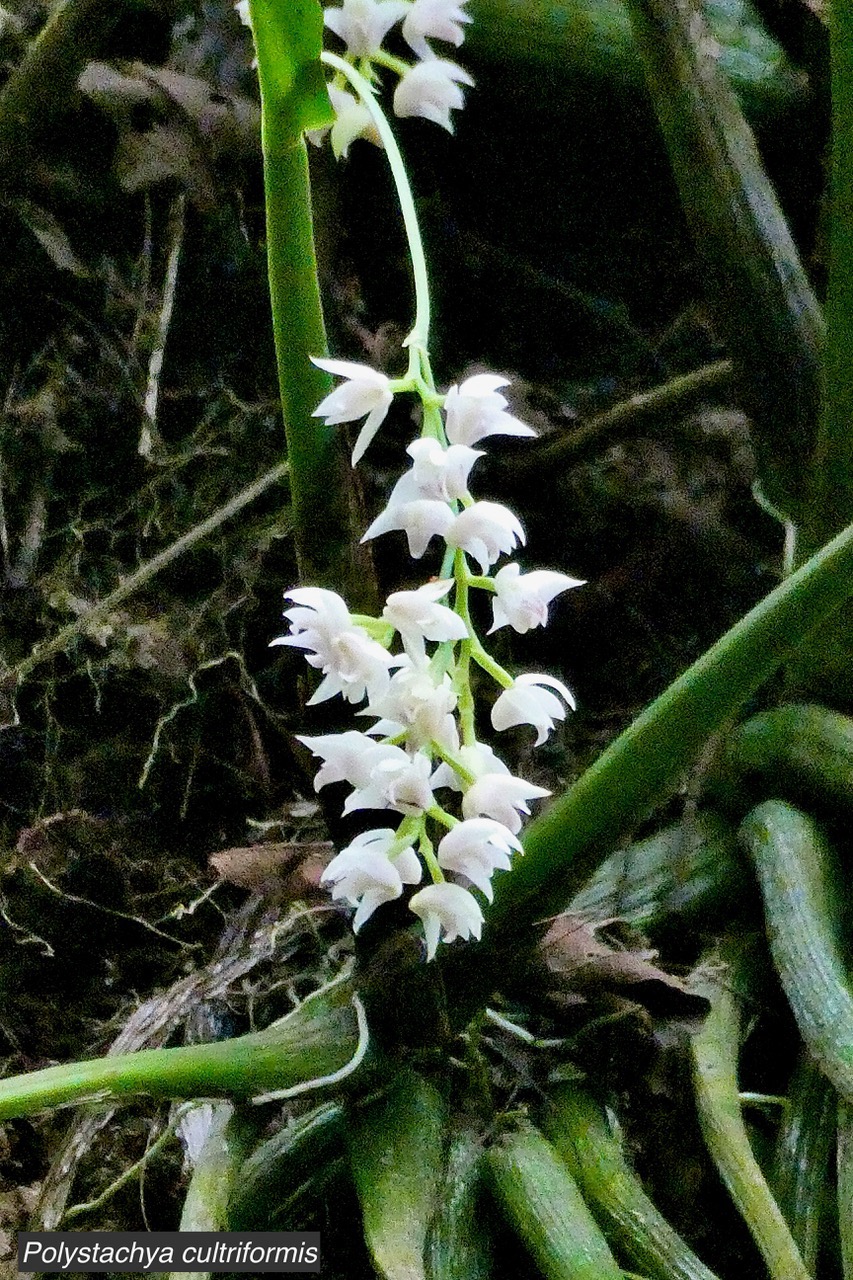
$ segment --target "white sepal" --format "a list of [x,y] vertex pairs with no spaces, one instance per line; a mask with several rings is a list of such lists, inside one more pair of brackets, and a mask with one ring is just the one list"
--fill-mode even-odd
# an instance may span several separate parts
[[412,501],[388,505],[372,523],[361,539],[362,543],[387,532],[399,530],[406,532],[411,557],[418,559],[423,556],[432,537],[445,535],[454,519],[453,513],[447,503],[429,499],[417,499]]
[[458,732],[453,714],[457,701],[457,695],[448,676],[444,675],[437,679],[428,666],[416,665],[407,661],[395,675],[383,697],[369,703],[366,709],[358,714],[382,717],[369,731],[370,734],[396,738],[405,733],[407,746],[414,749],[427,747],[434,742],[453,752],[458,746]]
[[356,933],[380,904],[401,897],[403,884],[418,884],[422,876],[422,868],[418,857],[411,848],[405,850],[392,860],[387,856],[396,839],[396,832],[388,828],[370,830],[359,835],[333,859],[321,876],[321,884],[331,885],[333,900],[343,899],[357,908],[352,927]]
[[363,809],[393,809],[404,814],[417,815],[429,809],[434,802],[430,781],[431,763],[427,756],[417,751],[413,757],[394,744],[374,744],[369,779],[349,796],[344,805],[344,814]]
[[305,587],[285,593],[285,598],[294,601],[296,607],[285,610],[284,615],[291,625],[291,634],[274,639],[270,645],[292,646],[306,650],[306,659],[310,665],[322,671],[325,677],[307,705],[315,705],[339,694],[352,704],[374,694],[379,697],[388,686],[391,668],[399,664],[399,660],[393,657],[361,627],[354,623],[342,598],[332,591],[320,588]]
[[312,363],[323,370],[346,380],[321,401],[312,416],[325,418],[328,426],[356,420],[368,415],[353,449],[352,462],[354,466],[360,460],[385,418],[393,399],[388,377],[368,366],[348,361],[311,357]]
[[515,834],[522,828],[522,815],[531,813],[527,801],[547,796],[551,793],[546,789],[534,785],[523,779],[499,772],[482,775],[463,795],[462,811],[465,818],[488,817],[496,820]]
[[445,449],[434,437],[415,439],[406,450],[413,460],[413,467],[396,482],[388,505],[411,501],[419,498],[432,499],[448,502],[468,497],[468,477],[475,462],[483,453],[463,445],[453,445]]
[[427,960],[433,960],[440,940],[450,942],[459,937],[466,939],[471,936],[479,939],[482,931],[483,914],[478,903],[471,893],[460,886],[446,883],[429,885],[415,894],[409,904],[411,910],[422,919],[427,947]]
[[351,93],[331,83],[328,87],[329,96],[336,115],[336,119],[330,130],[330,139],[333,153],[336,158],[346,158],[350,145],[359,138],[365,138],[382,149],[383,143],[368,109]]
[[[510,770],[489,745],[475,741],[472,745],[463,746],[453,753],[463,768],[476,779],[486,774],[500,774],[509,776]],[[464,791],[469,784],[447,763],[443,762],[436,770],[432,779],[433,788],[446,787],[458,792]]]
[[460,616],[447,606],[437,602],[448,593],[453,584],[452,580],[442,580],[428,583],[415,590],[395,592],[389,595],[381,616],[399,632],[405,648],[416,660],[425,658],[424,641],[440,642],[466,639],[468,634],[466,624]]
[[458,46],[462,44],[464,36],[463,25],[472,20],[462,7],[467,0],[414,0],[403,23],[402,32],[404,38],[419,58],[427,59],[435,56],[426,40],[437,39]]
[[383,41],[389,30],[407,11],[408,5],[399,0],[344,0],[341,7],[326,8],[324,14],[325,25],[331,30],[346,44],[348,53],[358,58],[369,58],[380,50]]
[[312,753],[324,762],[314,779],[314,788],[317,792],[324,786],[343,781],[356,788],[367,786],[370,782],[375,764],[385,758],[385,749],[365,734],[354,730],[349,730],[342,733],[313,736],[297,735],[297,740],[307,746]]

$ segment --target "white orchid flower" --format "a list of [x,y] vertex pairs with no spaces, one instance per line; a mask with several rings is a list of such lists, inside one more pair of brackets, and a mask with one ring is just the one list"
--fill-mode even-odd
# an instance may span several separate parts
[[510,870],[513,851],[520,851],[522,846],[512,831],[498,822],[487,818],[476,818],[463,821],[451,829],[440,841],[437,850],[438,864],[445,870],[464,876],[492,902],[493,896],[491,878],[495,870]]
[[413,458],[413,467],[398,480],[392,491],[388,504],[397,504],[423,498],[449,502],[469,497],[467,486],[469,474],[475,462],[484,453],[462,445],[455,445],[445,448],[434,438],[428,437],[415,440],[407,447],[407,453]]
[[536,431],[505,411],[508,401],[499,392],[499,388],[509,385],[509,380],[498,375],[480,374],[468,378],[459,386],[452,386],[447,393],[444,406],[447,438],[454,444],[472,446],[482,439],[499,434],[520,437],[535,437]]
[[397,504],[390,503],[372,523],[361,539],[363,543],[386,532],[400,530],[406,533],[411,557],[419,560],[424,554],[429,543],[434,536],[444,536],[454,520],[453,512],[445,502],[429,499],[417,499]]
[[482,930],[483,914],[478,903],[471,893],[460,886],[446,883],[429,885],[415,894],[409,904],[411,910],[422,919],[426,941],[428,962],[434,958],[440,939],[450,943],[458,937],[465,939],[472,936],[479,940]]
[[316,705],[340,693],[349,703],[357,703],[374,693],[380,695],[388,686],[391,668],[400,662],[392,656],[362,628],[354,623],[343,599],[335,593],[326,589],[306,587],[285,593],[285,598],[295,602],[296,607],[284,611],[291,627],[291,634],[274,639],[270,645],[292,646],[307,650],[306,659],[311,666],[321,670],[325,677],[307,704]]
[[462,44],[464,36],[463,25],[472,20],[462,7],[467,0],[414,0],[403,23],[402,29],[403,37],[419,58],[429,59],[435,56],[426,40],[437,39],[458,46]]
[[347,814],[362,809],[393,809],[404,814],[420,814],[433,806],[434,799],[430,782],[431,765],[429,757],[417,751],[413,757],[394,744],[373,744],[373,754],[370,758],[370,775],[366,783],[357,787],[345,802],[343,812]]
[[344,0],[341,7],[326,8],[324,15],[324,24],[346,44],[348,53],[358,58],[369,58],[378,52],[391,27],[407,13],[408,5],[400,0]]
[[[487,774],[498,774],[509,776],[510,770],[489,745],[478,742],[463,746],[453,753],[461,766],[472,776],[477,779]],[[470,783],[461,778],[449,763],[443,762],[436,770],[432,779],[433,788],[446,787],[458,792],[464,791]]]
[[335,901],[341,899],[358,908],[352,924],[356,934],[380,904],[400,898],[404,884],[418,884],[422,877],[422,866],[413,849],[405,849],[392,860],[388,855],[397,838],[396,832],[388,828],[370,830],[359,835],[333,859],[321,876],[321,884],[332,886],[332,896]]
[[458,731],[453,713],[457,703],[457,695],[448,676],[444,675],[437,679],[428,667],[408,663],[395,674],[386,693],[379,699],[370,703],[360,715],[374,715],[382,718],[367,732],[384,737],[396,737],[405,734],[408,747],[418,749],[436,743],[450,751],[455,751],[459,744]]
[[297,739],[324,763],[314,779],[314,788],[317,792],[324,786],[339,782],[346,782],[357,789],[370,785],[374,767],[378,762],[386,758],[387,749],[365,734],[354,730],[350,730],[342,733],[313,736],[297,735]]
[[444,533],[447,544],[464,550],[478,562],[482,573],[487,573],[488,569],[502,554],[511,552],[518,543],[524,544],[526,540],[522,525],[513,512],[499,504],[485,501],[475,503],[458,514]]
[[[335,158],[346,158],[350,145],[359,138],[363,138],[383,149],[383,143],[368,109],[352,93],[331,83],[327,88],[336,117],[335,121],[330,130],[330,141]],[[312,134],[325,133],[324,129],[309,132],[309,138]]]
[[415,661],[425,659],[425,640],[440,642],[466,639],[468,634],[465,622],[456,612],[445,605],[438,603],[448,592],[453,585],[453,580],[442,580],[428,583],[415,590],[396,592],[389,595],[381,616],[399,632],[406,651]]
[[547,625],[548,606],[558,594],[569,589],[583,585],[585,580],[578,580],[556,571],[538,570],[522,574],[518,563],[510,563],[502,567],[495,575],[493,580],[496,592],[493,602],[493,623],[489,634],[508,624],[522,634],[535,627]]
[[451,111],[464,107],[464,96],[459,84],[473,87],[474,81],[466,71],[454,63],[446,60],[433,58],[419,63],[406,72],[399,81],[394,94],[393,103],[395,114],[400,117],[416,116],[426,118],[453,133]]
[[500,731],[521,724],[530,724],[537,729],[536,746],[541,745],[553,729],[556,721],[565,719],[566,713],[565,705],[551,690],[555,690],[571,709],[575,709],[574,697],[565,684],[553,677],[545,675],[525,674],[516,678],[511,686],[503,691],[493,705],[491,717],[493,727]]
[[489,817],[507,827],[514,835],[520,831],[522,824],[522,814],[529,815],[530,811],[527,801],[545,797],[551,794],[548,790],[534,785],[523,779],[500,772],[483,774],[462,796],[462,811],[465,818]]
[[348,361],[311,357],[312,363],[323,370],[346,380],[321,401],[312,416],[325,418],[328,426],[356,420],[367,415],[366,420],[357,438],[352,455],[353,467],[358,463],[384,420],[393,399],[388,377],[368,366]]

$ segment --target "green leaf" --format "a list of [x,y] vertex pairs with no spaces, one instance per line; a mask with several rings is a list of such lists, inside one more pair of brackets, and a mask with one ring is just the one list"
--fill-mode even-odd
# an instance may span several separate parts
[[323,17],[319,0],[292,0],[286,5],[279,0],[250,0],[250,12],[257,55],[261,92],[265,110],[275,116],[277,141],[286,145],[295,143],[304,131],[331,125],[334,115],[326,88],[320,57],[322,49]]

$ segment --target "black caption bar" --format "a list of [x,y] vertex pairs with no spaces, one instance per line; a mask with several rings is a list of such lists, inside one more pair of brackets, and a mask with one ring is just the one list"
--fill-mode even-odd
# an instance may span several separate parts
[[293,1272],[320,1273],[320,1232],[152,1232],[49,1232],[37,1233],[19,1232],[18,1237],[18,1272],[64,1273],[84,1271],[93,1273],[206,1272],[278,1273]]

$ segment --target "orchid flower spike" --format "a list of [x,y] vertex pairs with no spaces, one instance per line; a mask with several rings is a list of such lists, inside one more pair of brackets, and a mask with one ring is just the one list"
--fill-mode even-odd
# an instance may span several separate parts
[[[482,936],[484,901],[492,903],[494,873],[509,871],[522,848],[519,832],[532,803],[551,793],[513,773],[492,747],[478,740],[473,665],[502,686],[490,713],[495,730],[532,724],[538,746],[575,705],[569,688],[553,676],[528,674],[512,679],[487,651],[478,631],[480,612],[475,593],[490,593],[493,631],[509,625],[520,634],[547,623],[552,600],[582,582],[550,569],[524,573],[514,561],[494,572],[498,560],[525,543],[525,530],[514,512],[495,502],[477,500],[469,488],[473,468],[483,453],[476,445],[493,436],[532,437],[536,432],[509,412],[505,376],[479,373],[451,386],[444,397],[435,388],[427,343],[430,311],[425,264],[402,160],[386,124],[372,114],[379,69],[402,72],[393,97],[398,116],[422,116],[453,132],[452,112],[464,105],[464,87],[474,85],[466,70],[434,54],[431,40],[457,46],[463,42],[467,0],[342,0],[325,10],[325,24],[346,44],[346,56],[325,55],[337,72],[328,90],[337,116],[331,128],[314,131],[314,142],[329,133],[335,155],[345,155],[356,138],[381,139],[391,156],[411,251],[416,293],[415,325],[405,342],[409,356],[406,374],[393,380],[368,365],[322,357],[314,365],[341,380],[313,412],[329,426],[361,421],[351,461],[358,464],[388,414],[396,393],[420,398],[422,433],[406,450],[412,463],[391,489],[389,499],[361,538],[364,543],[392,531],[405,532],[411,557],[420,560],[436,538],[441,541],[441,576],[390,592],[379,616],[352,615],[342,597],[324,588],[300,587],[286,594],[289,633],[272,643],[299,649],[323,677],[309,705],[340,695],[367,719],[367,729],[298,737],[318,760],[314,790],[340,783],[350,788],[342,812],[381,811],[399,814],[397,822],[361,833],[332,859],[320,879],[335,899],[353,907],[356,933],[382,904],[400,899],[409,886],[418,886],[407,905],[422,924],[428,961],[434,959],[440,943]],[[421,62],[413,66],[381,50],[382,42],[400,19],[403,37]]]

